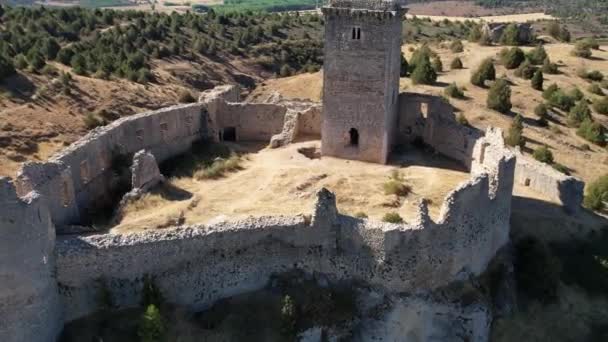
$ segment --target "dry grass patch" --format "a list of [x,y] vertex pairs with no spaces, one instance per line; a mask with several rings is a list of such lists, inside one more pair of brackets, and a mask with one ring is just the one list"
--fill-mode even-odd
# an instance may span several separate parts
[[218,159],[214,161],[211,165],[203,168],[199,170],[194,173],[194,178],[198,180],[211,179],[217,179],[223,177],[226,173],[235,172],[243,169],[241,164],[242,160],[241,157],[233,153],[229,158],[225,159]]

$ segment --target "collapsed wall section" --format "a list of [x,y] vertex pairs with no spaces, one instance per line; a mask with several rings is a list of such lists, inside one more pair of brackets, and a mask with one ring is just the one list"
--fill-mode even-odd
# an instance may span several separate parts
[[39,342],[54,341],[62,326],[61,315],[55,275],[54,249],[55,235],[48,210],[38,194],[33,192],[23,197],[18,197],[14,185],[6,178],[0,177],[0,341],[24,341]]

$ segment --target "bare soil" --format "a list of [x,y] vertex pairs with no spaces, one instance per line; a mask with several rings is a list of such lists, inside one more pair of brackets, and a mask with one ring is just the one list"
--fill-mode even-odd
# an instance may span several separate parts
[[518,14],[537,12],[541,12],[543,8],[531,7],[518,8],[512,7],[489,8],[478,5],[473,1],[465,1],[450,0],[446,1],[436,1],[420,3],[409,3],[406,5],[409,14],[421,16],[440,16],[463,17],[473,17],[492,16]]
[[[166,198],[159,194],[149,194],[129,206],[123,219],[116,227],[112,228],[111,232],[124,232],[161,227],[182,217],[185,223],[200,223],[228,219],[233,220],[250,216],[311,214],[318,190],[325,187],[336,194],[338,210],[343,213],[354,215],[361,212],[378,221],[388,212],[397,212],[408,222],[416,218],[417,204],[423,197],[430,201],[430,215],[436,219],[445,196],[460,183],[470,177],[456,162],[416,150],[408,151],[402,155],[395,155],[391,165],[384,165],[326,157],[311,159],[297,151],[304,147],[320,147],[320,141],[310,141],[290,145],[279,149],[264,149],[248,155],[242,165],[245,169],[216,180],[196,180],[192,178],[171,179],[171,185],[191,193],[191,199],[177,201]],[[403,183],[412,186],[412,191],[408,196],[400,198],[384,193],[383,184],[388,181],[394,169],[403,177]]]

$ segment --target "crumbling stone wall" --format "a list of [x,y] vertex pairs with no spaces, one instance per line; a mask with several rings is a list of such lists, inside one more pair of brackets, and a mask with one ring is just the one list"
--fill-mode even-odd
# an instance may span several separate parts
[[52,157],[45,163],[27,163],[17,176],[20,195],[36,189],[50,204],[53,222],[57,225],[78,223],[79,218],[86,217],[91,209],[101,204],[116,199],[108,197],[110,190],[119,186],[116,171],[116,161],[118,157],[129,157],[141,149],[149,150],[159,162],[188,150],[193,142],[204,137],[205,122],[201,103],[173,106],[120,119],[106,126],[95,129],[72,145]]
[[537,161],[527,156],[523,155],[520,151],[516,151],[517,161],[517,165],[515,173],[515,183],[528,187],[552,201],[562,204],[568,213],[575,213],[579,211],[583,200],[585,183],[579,179],[564,174],[554,169],[548,165]]
[[[178,228],[137,234],[122,235],[62,236],[57,242],[58,278],[68,321],[97,310],[95,298],[99,278],[104,279],[119,306],[137,305],[143,274],[153,275],[169,301],[199,309],[206,307],[218,299],[262,287],[273,272],[283,272],[295,267],[310,273],[322,273],[335,280],[359,279],[395,292],[409,292],[435,288],[482,272],[495,254],[508,240],[511,196],[515,159],[509,151],[498,147],[499,156],[487,159],[474,175],[446,197],[439,219],[435,222],[429,217],[426,203],[421,203],[419,218],[410,224],[400,225],[356,219],[338,214],[334,195],[322,189],[311,220],[302,216],[252,218],[240,221]],[[493,144],[493,139],[487,139],[486,144]]]
[[403,12],[394,2],[332,1],[322,9],[325,20],[325,30],[323,84],[322,154],[336,157],[382,163],[386,163],[393,137],[392,130],[396,121],[399,80],[402,16]]
[[23,197],[18,197],[14,186],[9,179],[0,177],[0,341],[13,342],[21,341],[42,342],[54,341],[61,329],[62,323],[55,273],[54,251],[55,235],[46,204],[37,193],[32,192]]
[[518,41],[524,43],[532,42],[534,38],[534,35],[532,27],[530,23],[486,23],[482,28],[483,33],[487,35],[493,43],[500,43],[503,34],[508,25],[512,24],[517,26],[518,33]]
[[465,167],[471,168],[474,143],[483,135],[480,131],[471,127],[465,126],[457,122],[451,105],[438,96],[407,92],[399,94],[399,114],[396,127],[396,144],[409,144],[419,139],[432,147],[439,153],[461,162]]

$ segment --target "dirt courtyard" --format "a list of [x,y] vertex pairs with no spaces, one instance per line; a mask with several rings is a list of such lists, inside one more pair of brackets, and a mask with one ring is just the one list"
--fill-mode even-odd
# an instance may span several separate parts
[[[234,220],[250,216],[311,214],[317,191],[324,186],[336,194],[338,208],[341,213],[350,214],[365,213],[371,219],[380,220],[387,212],[397,212],[409,223],[415,218],[417,202],[423,198],[430,200],[430,213],[433,218],[437,218],[445,196],[459,184],[469,178],[469,174],[455,162],[437,155],[413,148],[393,156],[391,165],[384,165],[326,157],[311,159],[297,151],[303,148],[320,147],[320,141],[310,141],[293,144],[279,149],[265,149],[246,155],[242,164],[243,170],[228,174],[221,179],[200,181],[193,178],[171,178],[171,185],[193,194],[189,199],[172,200],[158,192],[145,195],[142,199],[130,204],[123,219],[111,232],[124,232],[168,226],[182,216],[182,222],[189,224],[223,220]],[[394,169],[398,171],[404,184],[411,186],[412,191],[408,196],[397,199],[396,195],[386,195],[382,185],[391,179]]]

